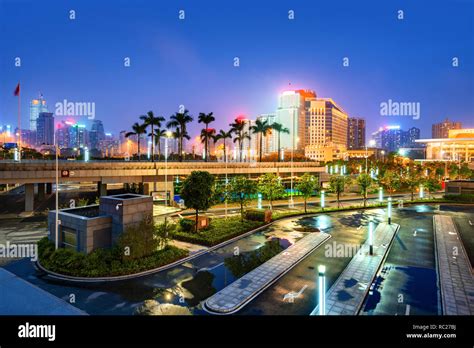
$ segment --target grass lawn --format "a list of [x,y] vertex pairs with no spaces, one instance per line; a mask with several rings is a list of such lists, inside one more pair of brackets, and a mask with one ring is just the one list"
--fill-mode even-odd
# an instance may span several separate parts
[[265,224],[265,222],[245,220],[241,221],[240,216],[232,216],[234,217],[212,219],[208,228],[200,230],[196,233],[195,231],[184,231],[178,226],[175,227],[175,231],[172,232],[173,239],[206,246],[213,246],[240,235],[244,233],[259,227]]

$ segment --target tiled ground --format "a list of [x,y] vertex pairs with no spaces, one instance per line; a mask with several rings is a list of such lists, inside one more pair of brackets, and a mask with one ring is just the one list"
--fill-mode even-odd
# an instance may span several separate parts
[[[374,255],[368,255],[369,251],[369,245],[367,241],[361,249],[360,253],[356,254],[342,273],[333,285],[326,293],[326,315],[356,315],[360,308],[372,282],[385,256],[389,249],[389,245],[399,225],[393,223],[389,225],[385,223],[380,223],[374,231]],[[310,315],[318,315],[319,311],[319,304],[313,311]]]
[[232,313],[239,309],[246,303],[257,295],[263,289],[264,289],[277,278],[300,261],[313,250],[323,243],[326,239],[330,238],[330,234],[318,233],[309,234],[290,247],[236,281],[212,296],[206,300],[205,304],[208,310],[220,313]]
[[443,315],[474,315],[474,277],[472,273],[470,263],[464,251],[461,240],[456,229],[453,221],[450,216],[436,215],[433,219],[437,249],[438,271],[440,280],[443,311]]

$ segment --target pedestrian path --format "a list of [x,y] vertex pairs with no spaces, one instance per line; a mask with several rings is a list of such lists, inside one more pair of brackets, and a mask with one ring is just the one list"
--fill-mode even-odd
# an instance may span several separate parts
[[235,313],[262,292],[276,280],[282,276],[302,260],[325,241],[330,238],[329,234],[319,232],[315,232],[307,235],[297,242],[285,250],[215,294],[207,299],[204,303],[204,309],[211,313],[218,314],[228,314]]
[[14,274],[0,267],[0,315],[85,315],[88,314],[79,309],[32,284],[20,278]]
[[474,315],[474,275],[473,277],[471,266],[454,223],[450,216],[440,215],[436,215],[433,217],[436,245],[436,252],[438,268],[438,275],[440,284],[441,292],[442,307],[444,315]]
[[[390,248],[391,243],[400,225],[394,224],[380,223],[374,231],[373,246],[373,255],[369,255],[369,245],[368,241],[361,247],[360,252],[355,255],[330,289],[326,293],[326,315],[357,315],[369,290],[372,283]],[[311,313],[310,315],[319,315],[319,304]]]

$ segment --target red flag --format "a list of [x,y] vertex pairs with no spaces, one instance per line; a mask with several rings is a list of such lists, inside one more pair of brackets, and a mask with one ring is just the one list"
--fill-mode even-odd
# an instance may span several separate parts
[[20,92],[20,83],[18,83],[16,87],[14,92],[14,96],[19,96]]

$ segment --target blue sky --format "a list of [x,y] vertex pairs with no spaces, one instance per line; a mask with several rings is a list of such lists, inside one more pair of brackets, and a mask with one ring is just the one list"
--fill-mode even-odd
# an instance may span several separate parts
[[[215,128],[226,128],[229,122],[239,114],[245,114],[252,118],[259,114],[276,111],[278,93],[290,87],[314,89],[320,97],[332,97],[352,116],[367,118],[369,134],[381,125],[399,124],[404,128],[415,126],[422,129],[422,137],[431,137],[431,123],[450,117],[474,128],[474,0],[424,1],[312,1],[306,0],[212,1],[208,0],[172,1],[130,0],[106,1],[0,0],[0,124],[16,122],[16,101],[12,94],[18,80],[22,85],[22,118],[25,125],[28,117],[28,101],[42,92],[52,110],[55,103],[62,100],[96,102],[96,119],[104,120],[106,131],[116,132],[129,128],[138,116],[150,110],[167,117],[182,104],[197,118],[198,113],[213,111],[217,119]],[[380,103],[389,100],[421,103],[421,116],[418,121],[408,117],[380,116]],[[452,57],[459,57],[460,66],[454,69],[451,64]],[[127,69],[123,65],[124,57],[131,57],[131,66]],[[343,56],[350,58],[350,67],[342,67]],[[185,10],[186,20],[178,20],[179,9]],[[240,57],[240,68],[233,67],[233,57]],[[15,56],[22,59],[21,69],[14,66]],[[76,10],[76,20],[70,20],[68,16],[71,9]],[[288,10],[295,10],[295,20],[288,20]],[[397,20],[398,9],[404,10],[404,20]],[[197,122],[191,129],[194,136],[198,130]]]

